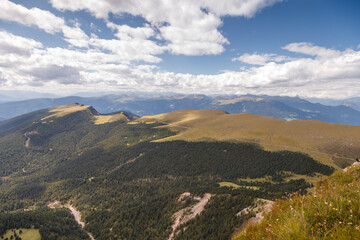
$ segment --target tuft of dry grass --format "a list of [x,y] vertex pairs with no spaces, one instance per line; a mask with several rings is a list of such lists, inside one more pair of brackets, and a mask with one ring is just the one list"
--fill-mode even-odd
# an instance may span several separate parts
[[289,198],[277,200],[273,206],[272,211],[267,214],[262,222],[257,225],[248,227],[240,236],[234,238],[235,240],[282,239],[302,239],[325,240],[336,239],[341,240],[356,239],[360,239],[360,167],[355,167],[346,173],[342,171],[337,171],[331,176],[319,181],[316,186],[315,190],[311,195],[303,196],[295,194],[290,194]]

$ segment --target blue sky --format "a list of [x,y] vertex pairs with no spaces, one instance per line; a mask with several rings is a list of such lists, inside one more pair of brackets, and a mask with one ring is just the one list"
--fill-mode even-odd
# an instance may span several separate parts
[[[189,57],[168,55],[160,65],[172,71],[185,73],[190,72],[195,74],[208,73],[215,74],[224,69],[238,70],[243,65],[238,62],[229,62],[228,60],[239,55],[250,52],[267,53],[273,53],[294,56],[294,55],[280,48],[292,42],[310,42],[321,46],[343,50],[350,48],[356,49],[360,41],[360,1],[349,1],[344,5],[344,1],[328,0],[289,0],[264,9],[251,18],[237,17],[223,17],[224,24],[220,29],[224,36],[232,43],[226,46],[226,51],[219,56],[215,56],[211,57],[207,56],[197,57],[189,61]],[[192,61],[197,61],[195,66]],[[182,64],[176,64],[179,60]]]
[[0,90],[23,90],[65,94],[77,92],[116,91],[144,91],[219,94],[259,94],[342,98],[358,96],[360,92],[360,1],[352,0],[228,0],[224,1],[206,0],[193,1],[157,0],[142,1],[138,0],[76,0],[56,0],[18,1],[0,0],[0,7],[4,14],[0,14]]

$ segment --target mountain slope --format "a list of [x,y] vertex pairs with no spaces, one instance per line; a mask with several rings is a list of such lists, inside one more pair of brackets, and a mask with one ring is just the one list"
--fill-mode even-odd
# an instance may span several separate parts
[[353,98],[343,99],[323,99],[315,98],[311,98],[308,100],[315,103],[319,103],[332,106],[341,105],[349,107],[358,111],[360,111],[360,97],[351,97]]
[[355,98],[350,98],[342,101],[341,104],[347,106],[356,110],[360,111],[360,97],[353,97]]
[[[3,168],[0,169],[0,176],[9,175],[10,173],[19,171],[25,167],[32,169],[32,162],[39,161],[38,156],[50,163],[53,157],[46,156],[51,153],[60,156],[68,156],[78,148],[86,147],[86,143],[78,142],[80,138],[88,135],[87,129],[106,118],[110,117],[106,123],[127,122],[134,119],[135,116],[126,112],[121,112],[114,115],[102,115],[90,106],[85,106],[76,104],[67,105],[38,111],[20,116],[0,123],[0,143],[2,146],[2,151],[0,151],[0,158]],[[104,128],[102,123],[98,128],[96,135],[88,139],[94,142],[100,141],[108,137],[100,132]],[[16,156],[17,161],[15,161],[7,156]]]
[[359,225],[360,221],[359,203],[360,199],[359,195],[360,187],[360,166],[351,168],[346,172],[338,171],[329,177],[319,181],[313,194],[306,196],[291,196],[290,199],[282,200],[278,200],[274,205],[272,211],[267,214],[262,222],[255,226],[251,226],[243,233],[238,237],[233,239],[239,240],[276,239],[340,239],[360,239],[360,229]]
[[[122,113],[108,116],[100,115],[93,107],[74,104],[39,111],[8,120],[0,125],[0,165],[0,219],[7,219],[19,214],[34,214],[47,209],[47,203],[57,201],[77,207],[86,223],[85,231],[92,233],[96,239],[168,239],[173,232],[175,239],[186,239],[190,236],[194,236],[198,239],[229,239],[233,233],[251,214],[235,217],[240,210],[252,204],[256,198],[274,199],[283,196],[287,192],[298,191],[305,193],[307,188],[312,186],[306,179],[333,173],[333,168],[322,164],[305,154],[286,151],[272,152],[266,151],[256,144],[212,141],[189,142],[185,141],[157,142],[175,135],[177,133],[163,127],[163,123],[152,122],[145,118],[145,122],[132,118],[130,113]],[[175,214],[181,210],[195,207],[204,196],[211,196],[200,215],[194,216],[183,226],[172,229]],[[24,218],[23,225],[18,224],[8,225],[4,231],[18,227],[26,228],[30,222]],[[174,112],[179,116],[172,114],[174,122],[187,121],[194,115],[183,119],[182,114]],[[238,188],[227,187],[223,182],[231,183]],[[179,197],[188,192],[191,194],[179,201]],[[212,119],[213,115],[200,114],[205,118]],[[217,110],[209,110],[220,115],[224,113]],[[56,212],[49,212],[46,219]]]
[[317,120],[334,123],[351,124],[360,125],[360,112],[345,106],[328,106],[311,103],[305,100],[295,97],[282,97],[260,96],[249,95],[241,96],[219,96],[211,97],[203,95],[179,95],[164,97],[152,97],[121,94],[122,95],[110,95],[99,97],[70,97],[50,99],[49,98],[28,100],[17,102],[11,102],[0,104],[0,117],[9,118],[22,114],[41,109],[77,102],[87,105],[91,105],[102,113],[109,113],[121,110],[129,111],[141,116],[159,114],[177,110],[192,108],[195,109],[218,109],[226,111],[230,113],[250,113],[256,115],[273,117],[288,120],[300,119]]
[[[294,97],[269,97],[268,95],[267,99],[279,101],[285,103],[289,106],[299,109],[304,112],[314,113],[318,113],[319,117],[316,120],[335,123],[353,124],[357,125],[359,115],[358,114],[358,109],[354,108],[350,108],[353,106],[343,104],[345,103],[343,101],[336,106],[328,106],[317,103],[318,104],[314,104],[306,100]],[[327,121],[326,119],[334,119],[330,121]],[[299,118],[302,119],[304,118]]]
[[291,150],[304,152],[323,163],[328,164],[336,168],[343,167],[353,162],[355,158],[360,157],[360,126],[334,124],[308,120],[296,120],[288,122],[283,120],[273,118],[256,116],[249,114],[227,114],[226,112],[218,110],[193,110],[189,109],[159,115],[142,117],[136,120],[142,122],[159,122],[167,124],[165,127],[178,131],[178,134],[160,141],[178,140],[197,141],[207,140],[228,141],[242,141],[258,143],[268,150]]

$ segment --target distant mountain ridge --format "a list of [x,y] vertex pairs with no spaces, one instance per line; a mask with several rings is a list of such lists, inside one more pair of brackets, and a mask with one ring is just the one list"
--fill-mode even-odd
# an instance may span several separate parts
[[311,102],[315,103],[319,103],[325,105],[333,106],[337,106],[342,105],[347,106],[354,109],[358,111],[360,111],[360,97],[351,97],[353,98],[341,99],[340,100],[334,99],[328,99],[312,98],[306,99],[309,100]]
[[80,97],[74,96],[59,98],[42,98],[13,102],[9,102],[0,104],[0,117],[7,119],[30,112],[38,110],[76,102],[87,105],[91,105],[103,114],[115,112],[121,110],[128,111],[140,116],[153,115],[184,109],[217,109],[226,111],[230,113],[249,113],[260,116],[266,116],[278,118],[286,120],[318,120],[331,123],[335,123],[356,125],[360,125],[360,112],[354,109],[344,105],[338,106],[328,106],[318,103],[312,103],[306,100],[296,97],[286,97],[261,95],[225,96],[208,96],[199,94],[152,97],[141,95],[140,96],[121,94],[117,95],[113,94],[99,97]]

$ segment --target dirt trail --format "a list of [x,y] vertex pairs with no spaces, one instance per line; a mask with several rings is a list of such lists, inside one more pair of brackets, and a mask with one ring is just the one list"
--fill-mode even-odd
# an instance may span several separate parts
[[[45,207],[46,206],[50,208],[68,208],[73,216],[74,216],[75,220],[81,227],[83,230],[85,227],[85,222],[82,222],[81,219],[81,213],[77,210],[71,205],[62,205],[60,201],[57,200],[55,201],[45,203]],[[86,232],[90,238],[92,240],[96,240],[90,232]]]
[[159,148],[159,146],[156,147],[146,152],[141,153],[136,157],[127,161],[126,162],[121,164],[117,166],[113,169],[109,171],[108,170],[108,174],[110,174],[114,172],[124,166],[133,162],[134,162],[140,158],[153,151],[154,151],[154,150]]
[[74,208],[73,206],[69,205],[68,208],[71,212],[75,219],[78,224],[81,225],[82,229],[84,229],[85,225],[85,223],[81,221],[81,213]]
[[28,132],[28,131],[24,133],[24,136],[27,138],[25,143],[25,147],[29,147],[31,139],[30,137],[33,135],[38,135],[40,134],[36,131],[32,131]]
[[[83,230],[85,227],[85,222],[82,222],[81,219],[81,213],[74,208],[73,206],[69,205],[67,206],[66,206],[71,212],[74,217],[76,221],[81,227]],[[89,232],[87,232],[87,233],[91,240],[95,240],[95,239],[91,233]]]
[[25,143],[25,147],[29,147],[30,141],[30,137],[25,136],[27,137],[27,139]]
[[[173,230],[169,238],[169,240],[173,239],[175,235],[176,229],[181,225],[189,221],[194,218],[203,211],[205,206],[208,202],[212,195],[206,192],[202,198],[198,197],[193,197],[193,199],[198,200],[199,200],[199,202],[192,206],[184,208],[175,213],[173,216],[175,218],[174,222],[172,226],[172,230]],[[182,194],[181,194],[178,200],[178,201],[182,201],[184,197],[189,196],[190,196],[190,192],[186,192]]]
[[143,156],[144,156],[145,153],[140,153],[138,156],[130,160],[126,161],[126,162],[119,165],[113,169],[108,172],[108,174],[110,174],[114,172],[119,169],[125,165],[126,165],[130,163],[135,162],[135,161]]

